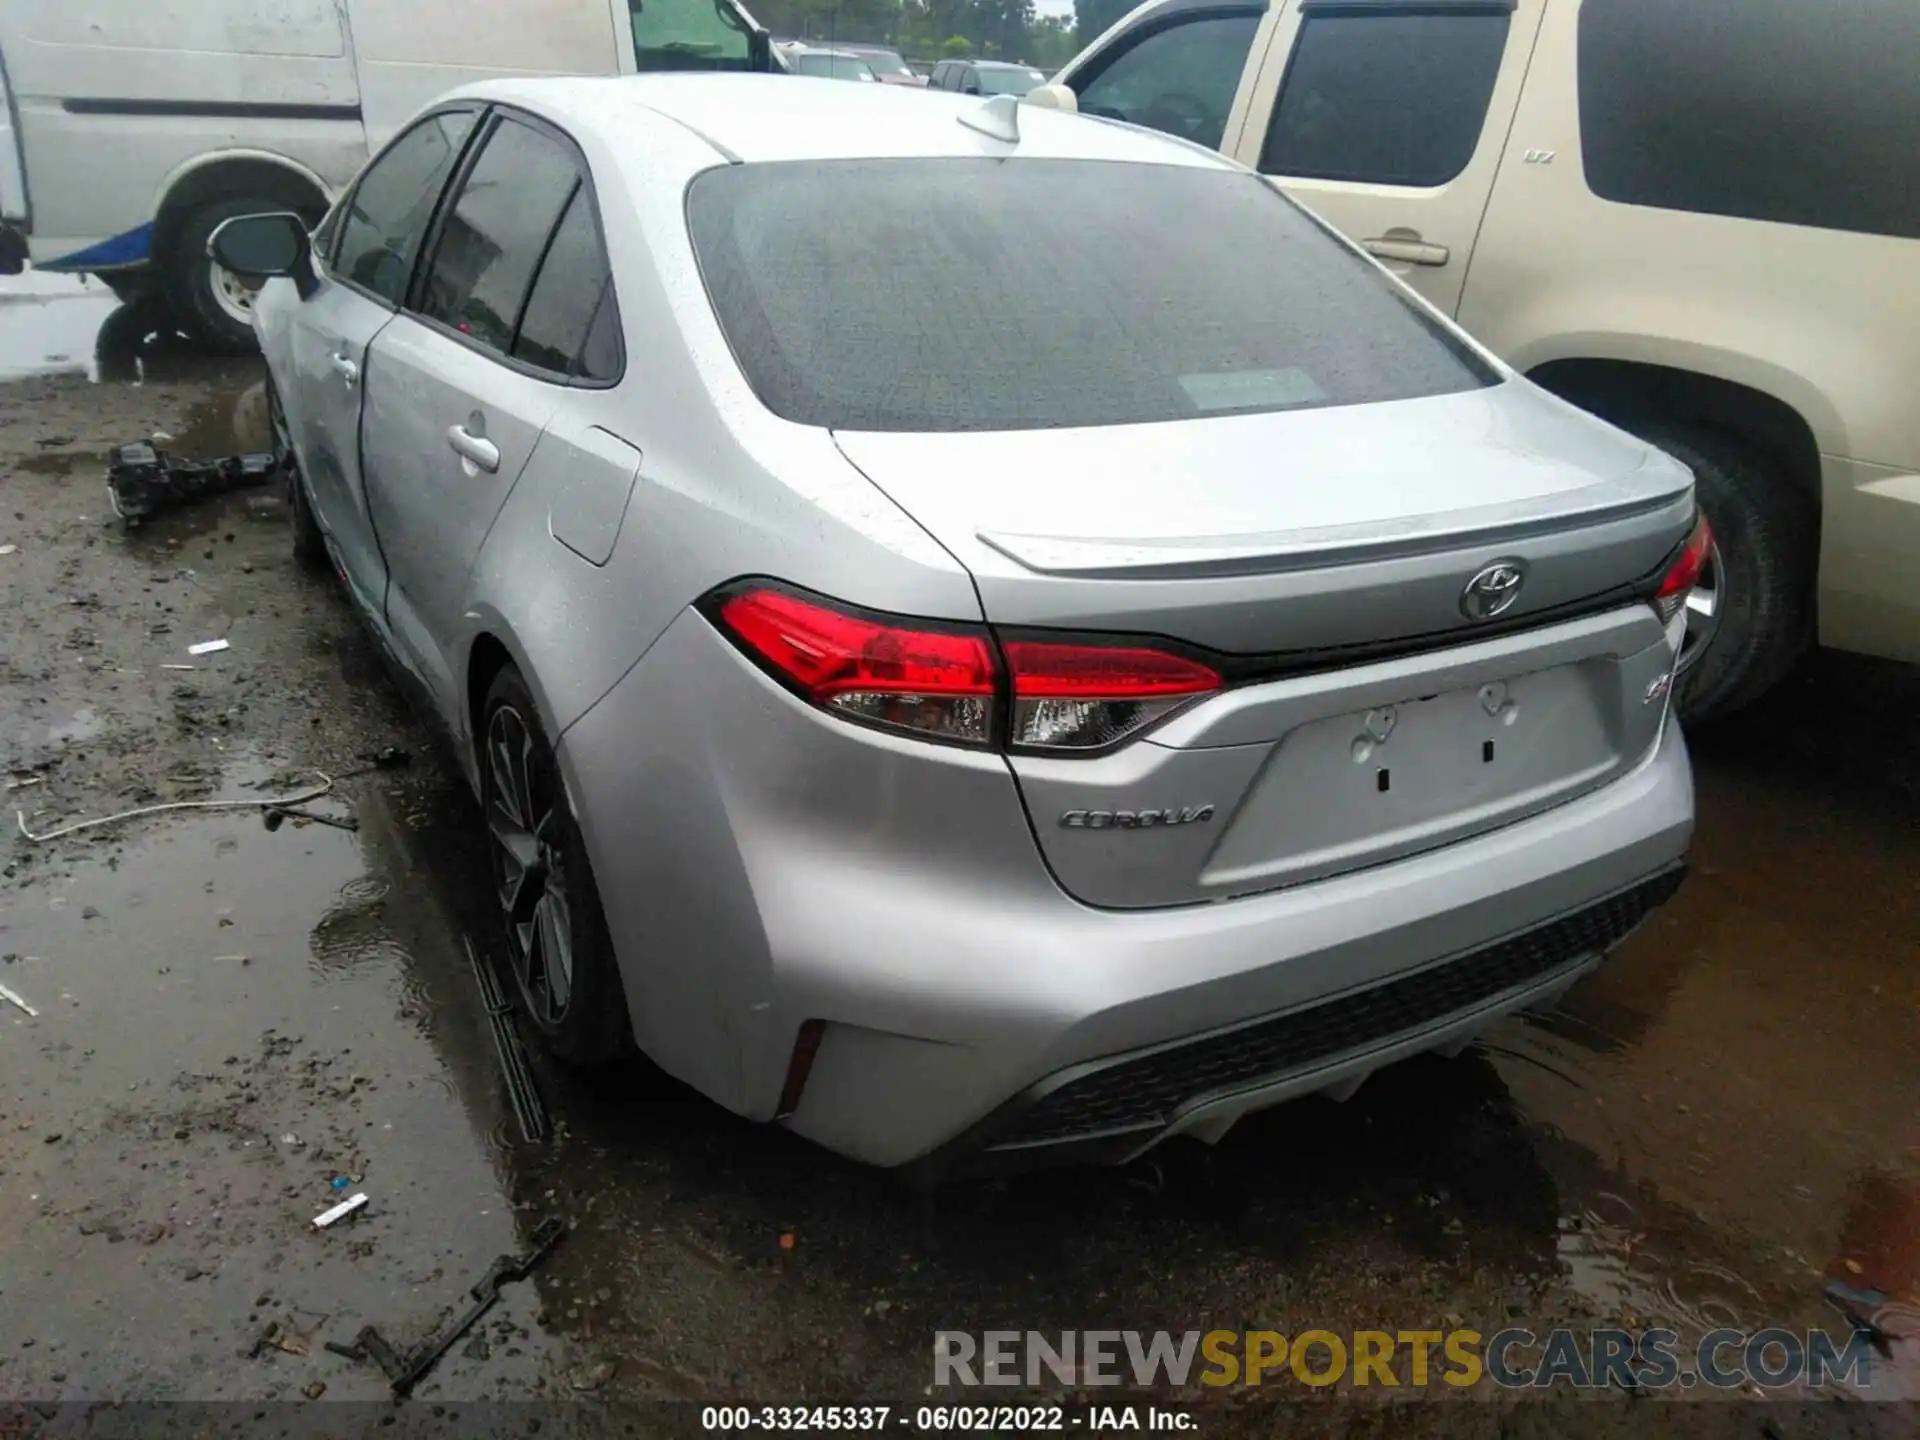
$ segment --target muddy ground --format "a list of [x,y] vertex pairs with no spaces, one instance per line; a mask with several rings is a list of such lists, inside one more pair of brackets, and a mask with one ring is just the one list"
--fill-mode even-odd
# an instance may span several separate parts
[[[474,808],[401,704],[332,584],[295,568],[278,495],[238,495],[130,532],[109,515],[100,462],[108,445],[164,431],[182,453],[218,453],[261,443],[257,363],[206,360],[97,293],[0,303],[0,378],[0,433],[0,757],[10,778],[0,856],[0,981],[39,1015],[0,1002],[0,1400],[383,1398],[379,1372],[324,1350],[371,1322],[403,1344],[428,1334],[493,1260],[551,1214],[574,1227],[547,1264],[432,1373],[414,1406],[497,1397],[774,1400],[923,1396],[934,1329],[1433,1328],[1667,1323],[1678,1329],[1838,1326],[1821,1293],[1829,1277],[1888,1293],[1891,1329],[1910,1328],[1920,1292],[1920,676],[1823,654],[1755,712],[1694,741],[1701,803],[1695,871],[1679,899],[1552,1015],[1503,1025],[1465,1057],[1382,1073],[1345,1104],[1304,1101],[1243,1124],[1213,1150],[1186,1144],[1131,1169],[972,1184],[925,1206],[893,1182],[629,1071],[586,1085],[538,1066],[556,1134],[544,1147],[518,1140],[461,937],[491,935]],[[316,770],[337,778],[321,812],[358,818],[358,832],[234,811],[178,812],[35,847],[15,832],[154,803],[253,797],[307,784]],[[1803,1411],[1775,1402],[1741,1407],[1729,1434],[1832,1433],[1836,1406]],[[1920,1394],[1920,1341],[1895,1338],[1874,1374],[1878,1394]],[[366,1193],[363,1215],[323,1233],[310,1220],[342,1195]],[[1622,1433],[1640,1433],[1623,1400],[1603,1408]],[[413,757],[404,768],[370,768],[390,746]],[[187,646],[218,637],[231,648],[194,659]],[[1205,1396],[1221,1416],[1246,1397]]]

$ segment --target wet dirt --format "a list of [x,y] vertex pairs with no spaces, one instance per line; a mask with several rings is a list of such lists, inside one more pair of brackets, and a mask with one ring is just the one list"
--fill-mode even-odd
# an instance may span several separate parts
[[[1214,1147],[1178,1144],[1125,1171],[1043,1175],[956,1187],[925,1203],[898,1182],[731,1115],[637,1067],[585,1082],[535,1060],[556,1133],[544,1148],[517,1141],[461,937],[491,942],[491,901],[472,803],[400,702],[333,585],[294,567],[281,496],[246,492],[127,531],[109,516],[100,463],[108,446],[163,430],[183,455],[258,447],[263,431],[258,364],[179,355],[145,321],[114,310],[107,326],[136,341],[133,384],[127,358],[0,387],[0,650],[0,752],[9,788],[0,858],[0,981],[40,1013],[0,1012],[0,1396],[40,1399],[379,1397],[379,1372],[324,1350],[371,1322],[402,1344],[425,1336],[547,1214],[574,1226],[565,1243],[421,1387],[422,1402],[563,1395],[627,1400],[921,1397],[935,1329],[1479,1328],[1668,1324],[1688,1337],[1718,1326],[1843,1326],[1821,1295],[1827,1279],[1884,1292],[1893,1345],[1874,1371],[1877,1395],[1920,1395],[1920,675],[1895,667],[1821,654],[1756,711],[1693,741],[1701,799],[1694,873],[1679,898],[1552,1014],[1504,1023],[1461,1059],[1419,1061],[1377,1075],[1345,1104],[1308,1100],[1246,1121]],[[315,769],[343,778],[317,811],[359,820],[357,832],[237,811],[172,813],[33,847],[13,832],[16,807],[36,829],[146,804],[269,796],[308,783]],[[359,1192],[366,1211],[325,1232],[312,1217]],[[405,769],[371,769],[366,757],[394,745],[415,757]],[[187,646],[217,637],[231,648],[195,659]]]

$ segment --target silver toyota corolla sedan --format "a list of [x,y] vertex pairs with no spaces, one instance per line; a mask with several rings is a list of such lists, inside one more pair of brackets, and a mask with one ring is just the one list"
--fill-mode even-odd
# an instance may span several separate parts
[[1689,760],[1667,703],[1683,606],[1707,544],[1685,468],[1519,378],[1266,182],[1212,153],[1120,124],[974,98],[786,78],[719,75],[497,82],[453,94],[398,133],[310,239],[288,216],[231,221],[213,243],[228,268],[269,278],[255,309],[289,468],[298,552],[328,561],[460,758],[482,807],[525,1011],[559,1056],[592,1063],[632,1047],[724,1106],[878,1165],[954,1169],[1060,1158],[1124,1159],[1179,1133],[1214,1141],[1245,1113],[1309,1091],[1345,1096],[1379,1065],[1422,1051],[1455,1051],[1494,1017],[1556,997],[1676,889],[1693,821]]

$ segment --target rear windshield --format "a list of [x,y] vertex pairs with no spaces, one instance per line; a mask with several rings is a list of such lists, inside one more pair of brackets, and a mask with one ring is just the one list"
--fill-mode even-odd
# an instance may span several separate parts
[[921,158],[740,164],[704,172],[688,189],[689,227],[711,301],[748,381],[771,411],[801,424],[851,430],[940,432],[1100,426],[1406,399],[1485,387],[1498,377],[1363,260],[1331,239],[1259,177],[1224,169],[1085,161]]

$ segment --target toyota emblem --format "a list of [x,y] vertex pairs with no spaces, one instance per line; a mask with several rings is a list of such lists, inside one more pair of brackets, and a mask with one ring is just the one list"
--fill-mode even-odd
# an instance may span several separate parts
[[1496,561],[1482,569],[1469,580],[1461,596],[1460,607],[1467,620],[1484,621],[1498,616],[1510,609],[1517,600],[1525,580],[1526,570],[1524,562],[1517,559]]

